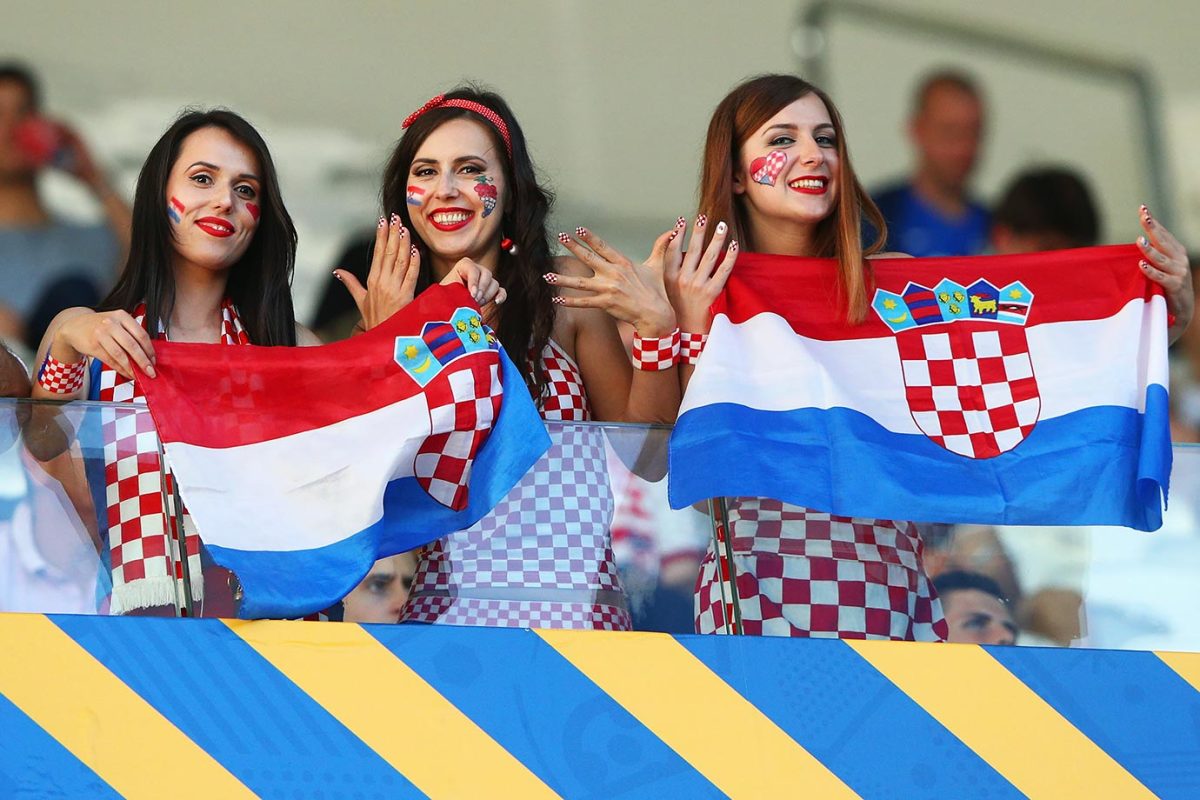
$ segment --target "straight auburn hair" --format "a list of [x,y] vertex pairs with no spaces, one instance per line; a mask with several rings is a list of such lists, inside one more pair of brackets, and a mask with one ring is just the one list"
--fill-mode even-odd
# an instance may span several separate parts
[[[847,322],[858,323],[865,318],[868,306],[867,293],[869,270],[865,257],[880,252],[886,239],[886,224],[882,215],[856,177],[850,160],[842,118],[829,96],[818,87],[796,76],[781,74],[765,74],[745,81],[733,89],[718,105],[709,123],[702,165],[699,209],[712,220],[725,220],[731,227],[731,235],[742,244],[744,250],[755,251],[757,244],[751,239],[747,208],[743,198],[734,192],[733,179],[740,167],[742,147],[758,129],[786,106],[812,93],[823,102],[834,127],[839,165],[836,207],[816,228],[814,257],[834,258],[838,261],[839,293],[845,306]],[[870,245],[864,248],[862,240],[862,222],[864,215],[877,233]],[[712,239],[714,225],[705,232],[705,247]]]

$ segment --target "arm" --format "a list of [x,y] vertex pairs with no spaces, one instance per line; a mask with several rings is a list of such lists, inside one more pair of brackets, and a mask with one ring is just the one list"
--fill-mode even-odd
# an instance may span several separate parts
[[27,370],[15,354],[10,351],[4,343],[0,340],[0,397],[25,398],[30,396],[31,388],[30,378]]
[[[133,378],[135,365],[150,378],[155,378],[153,345],[147,332],[125,311],[94,312],[84,307],[75,307],[60,312],[50,324],[38,350],[34,374],[38,375],[49,357],[64,365],[74,365],[85,361],[88,357],[99,358],[125,377]],[[69,400],[87,396],[87,378],[86,373],[81,387],[69,392],[50,391],[35,380],[31,397],[42,399]]]
[[596,418],[605,421],[668,423],[675,421],[680,399],[677,367],[651,371],[633,368],[617,333],[615,319],[631,323],[637,335],[648,339],[672,336],[676,328],[675,313],[667,297],[662,270],[663,253],[670,240],[670,230],[659,237],[649,260],[637,266],[593,233],[580,227],[576,232],[587,247],[563,233],[558,239],[579,259],[558,259],[555,272],[543,277],[561,290],[554,302],[572,310],[587,312],[576,314],[575,341],[577,358]]

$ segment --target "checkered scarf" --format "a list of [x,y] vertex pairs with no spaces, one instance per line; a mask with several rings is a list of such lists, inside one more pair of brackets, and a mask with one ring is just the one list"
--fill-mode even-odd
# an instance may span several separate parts
[[[102,415],[102,433],[104,444],[106,507],[112,577],[111,611],[116,615],[140,608],[175,604],[177,587],[182,585],[183,567],[177,553],[173,553],[173,522],[181,517],[176,514],[174,478],[168,471],[164,482],[160,478],[159,444],[150,415],[137,409],[106,409]],[[144,396],[136,381],[125,378],[108,365],[100,363],[96,400],[145,406]],[[193,601],[203,600],[199,539],[190,515],[184,509],[182,514]],[[221,342],[225,344],[250,344],[233,302],[227,299],[222,302],[222,323]],[[139,325],[145,324],[145,304],[138,305],[133,314]]]

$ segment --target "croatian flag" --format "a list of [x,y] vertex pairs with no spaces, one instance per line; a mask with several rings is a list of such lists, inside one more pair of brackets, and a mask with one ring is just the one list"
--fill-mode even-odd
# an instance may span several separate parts
[[1046,525],[1105,524],[1152,530],[1160,527],[1171,465],[1168,411],[1166,305],[1160,289],[1142,276],[1135,247],[1123,245],[1017,256],[873,260],[869,317],[859,325],[845,323],[833,261],[743,254],[715,306],[711,335],[692,378],[670,444],[670,500],[676,509],[713,496],[762,496],[844,516],[943,522]]
[[350,340],[312,348],[224,347],[156,342],[158,378],[142,380],[146,399],[185,504],[215,562],[236,572],[244,589],[241,617],[295,617],[325,609],[349,593],[377,559],[408,550],[475,523],[496,505],[548,447],[550,440],[522,381],[463,286],[433,286],[381,326]]

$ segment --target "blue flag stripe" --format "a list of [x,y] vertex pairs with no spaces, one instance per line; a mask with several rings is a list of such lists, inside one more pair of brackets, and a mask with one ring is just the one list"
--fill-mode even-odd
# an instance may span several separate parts
[[[94,798],[120,798],[119,794],[93,771],[7,699],[0,694],[0,775],[0,797],[45,797],[51,789],[66,796]],[[46,691],[55,691],[51,683]]]

